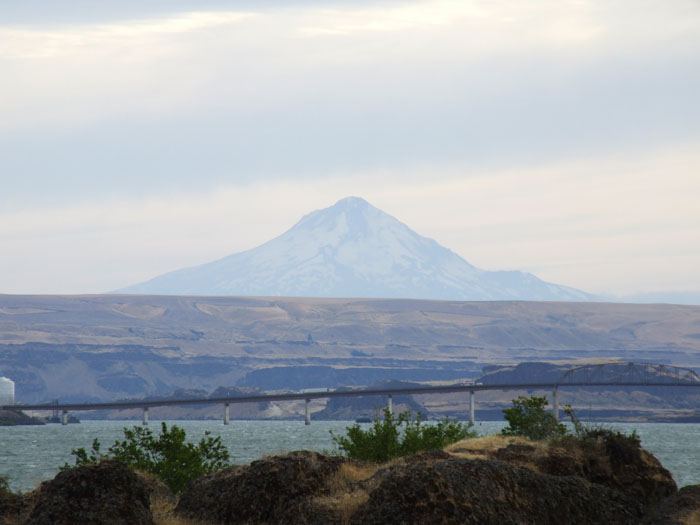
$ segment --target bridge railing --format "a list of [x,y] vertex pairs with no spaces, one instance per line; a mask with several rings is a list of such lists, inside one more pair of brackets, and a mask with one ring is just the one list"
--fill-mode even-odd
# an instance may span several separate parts
[[468,395],[470,420],[474,421],[475,392],[486,390],[548,390],[552,391],[553,411],[558,418],[558,389],[565,387],[596,387],[609,386],[632,387],[638,386],[679,387],[700,387],[700,378],[696,372],[687,368],[647,363],[614,363],[577,366],[569,370],[556,380],[543,382],[521,383],[499,383],[465,382],[448,385],[423,385],[399,388],[374,388],[339,390],[272,393],[264,393],[252,395],[209,398],[191,398],[146,400],[129,400],[93,403],[53,403],[1,406],[0,409],[47,411],[60,412],[62,423],[66,425],[68,411],[142,409],[144,425],[148,422],[149,408],[167,406],[183,406],[220,404],[224,406],[224,424],[229,424],[229,404],[301,400],[305,401],[305,422],[310,422],[309,402],[314,399],[341,397],[384,396],[387,401],[387,409],[392,410],[392,395],[423,395],[462,392]]

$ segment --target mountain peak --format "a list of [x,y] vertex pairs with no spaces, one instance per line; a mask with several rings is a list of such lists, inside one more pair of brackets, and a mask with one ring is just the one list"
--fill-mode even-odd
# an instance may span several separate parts
[[344,209],[367,208],[375,208],[369,202],[362,198],[357,196],[348,196],[337,201],[331,208]]
[[468,300],[588,300],[590,296],[576,290],[544,282],[530,274],[519,272],[491,272],[478,269],[456,254],[433,240],[420,235],[398,220],[372,205],[363,198],[351,196],[340,200],[330,207],[315,211],[305,216],[293,227],[278,237],[254,249],[234,254],[214,262],[169,273],[120,291],[128,293],[202,295],[345,297],[369,297]]
[[318,210],[315,213],[326,215],[347,214],[355,216],[359,216],[368,214],[379,215],[386,215],[385,213],[371,204],[366,200],[360,197],[352,196],[348,196],[338,201],[332,206]]

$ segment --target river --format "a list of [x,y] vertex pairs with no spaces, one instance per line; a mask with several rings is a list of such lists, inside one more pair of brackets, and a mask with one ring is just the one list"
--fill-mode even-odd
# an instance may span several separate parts
[[[79,424],[60,425],[0,427],[0,475],[6,475],[13,489],[25,491],[30,490],[43,480],[51,479],[63,463],[72,462],[71,449],[78,447],[89,447],[94,439],[98,438],[105,449],[117,439],[122,437],[122,427],[134,425],[134,421],[85,421]],[[322,451],[335,449],[330,432],[342,433],[351,422],[335,421],[314,421],[307,427],[300,421],[232,421],[228,427],[217,421],[205,421],[181,421],[173,422],[186,430],[189,439],[198,440],[209,430],[213,436],[220,436],[230,452],[235,463],[247,463],[264,455],[302,449]],[[636,430],[645,448],[652,452],[673,475],[679,486],[700,483],[700,424],[634,423],[618,423],[609,425],[627,431]],[[480,434],[496,433],[503,426],[503,422],[480,422],[475,427]],[[158,430],[160,423],[152,420],[150,427]]]

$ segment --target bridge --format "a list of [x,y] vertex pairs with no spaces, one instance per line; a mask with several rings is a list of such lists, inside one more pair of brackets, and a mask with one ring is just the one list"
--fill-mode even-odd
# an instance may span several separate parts
[[552,412],[559,419],[559,390],[563,388],[590,387],[672,387],[677,388],[700,387],[700,376],[691,369],[660,364],[642,363],[615,363],[591,364],[571,368],[559,377],[551,381],[512,383],[489,382],[488,376],[484,377],[482,382],[464,382],[446,385],[425,385],[395,388],[370,388],[298,392],[264,393],[252,395],[202,398],[183,398],[131,400],[91,403],[48,403],[4,405],[0,409],[5,410],[61,411],[61,424],[67,424],[69,411],[88,411],[110,409],[143,409],[143,424],[148,424],[149,408],[166,406],[223,405],[223,424],[228,425],[230,421],[229,408],[231,404],[305,400],[305,424],[309,425],[311,420],[309,406],[310,400],[348,397],[379,396],[387,397],[387,410],[393,411],[393,395],[418,395],[463,392],[468,395],[469,421],[475,423],[475,395],[477,391],[500,390],[552,390]]

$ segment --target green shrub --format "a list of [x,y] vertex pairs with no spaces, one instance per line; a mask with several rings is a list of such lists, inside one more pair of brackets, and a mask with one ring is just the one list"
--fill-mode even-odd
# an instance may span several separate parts
[[559,422],[546,408],[548,404],[546,397],[533,396],[529,397],[521,396],[512,401],[513,406],[503,410],[504,416],[509,425],[502,430],[502,435],[514,435],[523,436],[533,440],[539,440],[555,438],[566,435],[567,431],[565,426]]
[[365,430],[358,424],[348,427],[346,435],[338,436],[332,433],[334,442],[349,458],[377,462],[384,462],[396,457],[408,455],[427,450],[440,450],[452,443],[476,435],[471,429],[471,425],[463,424],[453,420],[445,419],[433,425],[425,424],[420,415],[413,417],[410,412],[403,412],[396,417],[388,410],[384,410],[384,418],[376,418],[370,428]]
[[[166,423],[162,423],[160,434],[156,437],[149,428],[140,426],[123,429],[124,440],[115,442],[106,455],[102,453],[99,440],[94,439],[90,452],[82,448],[72,450],[75,459],[75,466],[96,463],[103,459],[113,459],[124,463],[134,469],[151,473],[158,477],[175,493],[182,491],[188,482],[206,474],[225,467],[229,464],[229,453],[219,437],[211,437],[207,431],[204,437],[196,444],[186,441],[186,433],[183,429],[175,425],[169,428]],[[66,464],[63,468],[73,468]]]

